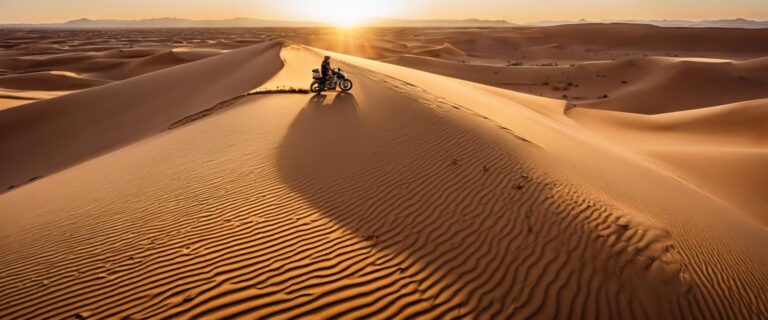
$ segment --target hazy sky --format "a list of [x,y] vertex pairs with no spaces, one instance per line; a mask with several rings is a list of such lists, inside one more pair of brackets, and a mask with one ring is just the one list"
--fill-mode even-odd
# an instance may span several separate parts
[[528,22],[540,20],[573,20],[583,18],[592,20],[607,19],[712,19],[741,17],[753,19],[768,20],[768,0],[585,0],[575,1],[535,0],[324,0],[77,0],[0,0],[0,22],[60,22],[85,17],[95,19],[131,19],[157,17],[175,17],[199,19],[218,19],[242,16],[258,18],[304,20],[328,20],[336,14],[412,18],[468,18],[503,19],[515,22]]

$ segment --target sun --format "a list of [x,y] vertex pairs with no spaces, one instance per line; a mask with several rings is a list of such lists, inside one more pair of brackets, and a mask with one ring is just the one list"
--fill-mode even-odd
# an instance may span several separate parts
[[382,16],[390,13],[393,6],[392,1],[380,0],[327,0],[318,2],[312,1],[312,5],[315,10],[311,13],[316,19],[329,24],[344,28],[349,28],[363,25],[371,21],[372,18]]
[[355,27],[360,25],[366,22],[370,17],[365,15],[360,14],[356,12],[352,14],[347,14],[344,16],[335,18],[331,21],[326,21],[338,27],[347,28]]
[[341,27],[353,27],[358,26],[367,22],[373,17],[385,9],[385,2],[381,1],[349,0],[336,0],[329,3],[333,3],[329,8],[330,17],[325,17],[324,20],[329,23]]

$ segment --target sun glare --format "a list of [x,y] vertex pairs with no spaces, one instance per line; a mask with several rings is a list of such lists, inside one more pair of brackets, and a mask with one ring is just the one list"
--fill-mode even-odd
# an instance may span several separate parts
[[393,6],[390,1],[382,0],[331,0],[320,2],[320,5],[312,0],[312,5],[314,9],[311,14],[316,19],[329,24],[344,28],[349,28],[365,24],[369,22],[375,17],[380,17],[391,13]]

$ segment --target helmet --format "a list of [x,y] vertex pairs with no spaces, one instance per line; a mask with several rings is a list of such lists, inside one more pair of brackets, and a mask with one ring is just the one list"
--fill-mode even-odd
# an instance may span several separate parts
[[329,60],[332,58],[329,56],[325,56],[324,58],[325,60]]

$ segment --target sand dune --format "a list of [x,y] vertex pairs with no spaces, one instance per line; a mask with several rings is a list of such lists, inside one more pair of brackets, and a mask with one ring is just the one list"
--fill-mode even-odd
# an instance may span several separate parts
[[[0,47],[5,48],[0,54],[0,87],[10,89],[25,90],[30,92],[15,94],[11,98],[7,93],[1,104],[5,108],[60,95],[54,91],[71,91],[85,89],[118,81],[222,54],[228,50],[244,47],[255,42],[228,42],[223,38],[219,41],[204,41],[197,39],[187,39],[194,36],[198,33],[167,31],[173,35],[168,38],[157,38],[157,30],[57,30],[0,30]],[[42,91],[52,91],[48,93],[39,93]]]
[[663,28],[649,25],[631,24],[583,24],[563,26],[484,29],[423,29],[412,33],[424,41],[433,40],[451,43],[456,48],[472,56],[498,61],[517,60],[533,64],[537,63],[559,61],[563,64],[577,62],[603,60],[609,60],[619,57],[651,55],[658,56],[679,56],[728,57],[754,58],[764,56],[768,46],[764,40],[768,35],[767,30],[721,29],[709,29],[705,32],[694,28]]
[[109,83],[109,81],[85,78],[69,72],[60,72],[54,71],[52,72],[42,72],[30,73],[0,77],[0,87],[10,89],[21,90],[44,91],[69,91],[85,89]]
[[223,50],[207,49],[184,48],[170,49],[157,48],[153,49],[117,49],[99,53],[89,52],[68,53],[48,55],[39,55],[9,58],[5,58],[5,62],[0,65],[10,70],[39,71],[43,72],[52,69],[76,73],[108,80],[121,80],[147,73],[221,54]]
[[448,43],[443,44],[443,45],[435,47],[431,47],[420,50],[413,52],[418,55],[434,57],[463,57],[467,55],[464,52],[456,48]]
[[[84,68],[85,74],[91,77],[102,79],[117,80],[122,80],[168,68],[184,64],[190,62],[218,55],[224,52],[220,50],[204,49],[200,50],[190,49],[174,49],[160,52],[146,57],[128,60],[123,59],[119,60],[101,60],[104,64],[105,68]],[[96,59],[93,63],[99,63]]]
[[[352,93],[319,95],[281,94],[234,97],[254,88],[288,87],[307,82],[308,72],[326,52],[295,45],[280,50],[281,42],[271,42],[119,82],[0,112],[0,137],[15,136],[11,143],[0,139],[0,152],[15,155],[2,160],[4,184],[23,182],[36,174],[60,172],[0,196],[0,218],[0,318],[234,318],[534,318],[758,318],[768,316],[768,255],[760,245],[768,240],[766,229],[729,203],[679,179],[665,167],[612,140],[579,116],[583,112],[603,114],[607,111],[577,108],[565,112],[565,103],[352,56],[332,54],[357,83]],[[745,119],[730,139],[764,143],[761,123],[748,115],[763,115],[760,101],[738,106],[739,112],[699,109],[692,115],[664,115],[644,126],[664,123],[689,135],[704,135],[729,127],[723,116]],[[58,157],[45,161],[29,145]],[[100,102],[107,98],[125,103],[111,107]],[[162,130],[181,120],[185,125]]]
[[0,111],[0,136],[14,137],[0,141],[0,149],[5,154],[14,154],[0,160],[0,185],[9,189],[128,143],[161,131],[181,117],[198,112],[228,98],[249,90],[268,80],[280,67],[282,63],[278,57],[281,43],[271,42],[202,61],[193,65],[184,65],[145,75],[117,83]]
[[[386,59],[406,55],[416,55],[424,49],[437,50],[447,44],[466,55],[461,61],[503,65],[510,62],[521,62],[527,65],[545,64],[557,62],[562,65],[591,61],[602,61],[633,57],[653,56],[714,58],[743,60],[764,57],[768,51],[768,46],[764,40],[768,35],[765,29],[746,30],[742,29],[661,28],[656,26],[633,24],[583,24],[579,25],[548,27],[477,28],[370,28],[340,32],[334,29],[314,28],[280,29],[278,33],[280,37],[311,46],[372,59]],[[442,55],[447,60],[456,61],[449,55]]]
[[[86,78],[116,81],[217,55],[223,52],[275,39],[285,39],[328,50],[379,60],[416,56],[469,64],[481,75],[467,74],[465,68],[459,65],[436,66],[432,61],[411,60],[409,66],[429,71],[449,69],[441,73],[459,77],[482,78],[479,82],[532,94],[561,98],[575,97],[579,101],[594,99],[621,89],[620,82],[637,78],[632,74],[619,73],[626,79],[620,80],[610,78],[582,79],[587,82],[596,82],[597,86],[578,87],[569,94],[546,88],[564,88],[570,81],[541,86],[551,78],[559,82],[561,71],[545,70],[541,71],[496,69],[489,69],[487,65],[560,66],[576,65],[582,71],[594,71],[592,66],[582,66],[585,62],[621,60],[653,56],[674,57],[738,60],[761,58],[768,55],[767,32],[761,29],[669,28],[631,24],[582,24],[566,26],[495,28],[366,28],[341,31],[334,28],[278,28],[184,29],[26,30],[0,30],[0,68],[0,76],[22,73],[60,71],[73,73]],[[665,79],[652,79],[680,87],[674,76]],[[699,83],[698,89],[710,89],[713,83]],[[754,90],[762,90],[759,86],[742,80]],[[600,108],[615,110],[613,106],[598,104]],[[738,101],[729,100],[714,103],[709,106]],[[494,72],[495,77],[485,78],[486,72]],[[70,82],[62,78],[64,87]],[[709,72],[706,77],[719,75]],[[535,76],[526,79],[526,73]],[[17,105],[24,100],[14,100]]]
[[410,56],[403,56],[386,61],[394,64],[503,88],[572,102],[575,106],[635,113],[656,114],[713,106],[768,97],[768,59],[764,58],[739,62],[697,60],[674,58],[631,58],[618,61],[588,63],[563,66],[502,66],[467,64]]
[[718,198],[737,207],[764,226],[768,227],[768,206],[764,193],[768,185],[768,168],[764,165],[768,159],[768,100],[764,99],[708,108],[650,116],[617,112],[608,112],[577,108],[568,111],[567,115],[602,135],[651,159],[666,167],[668,172],[704,190],[712,197]]
[[40,91],[20,90],[4,89],[0,88],[0,110],[13,107],[35,101],[39,100],[43,100],[66,94],[71,93],[70,91]]
[[768,117],[767,99],[761,99],[708,108],[654,115],[643,115],[620,112],[605,112],[580,108],[574,108],[567,111],[568,116],[594,129],[607,131],[612,130],[610,134],[620,135],[638,145],[650,145],[659,142],[652,138],[644,140],[634,134],[643,131],[650,132],[654,131],[664,135],[670,141],[677,141],[681,144],[686,141],[724,146],[753,147],[765,146],[768,142],[765,129],[765,122]]
[[615,92],[606,99],[584,103],[579,105],[594,108],[648,114],[664,113],[718,105],[734,102],[750,100],[768,97],[768,57],[754,61],[738,62],[734,63],[728,62],[710,62],[678,61],[660,66],[659,72],[653,72],[633,84]]

